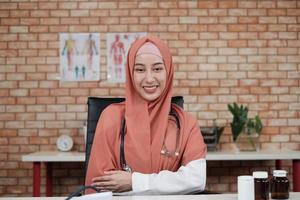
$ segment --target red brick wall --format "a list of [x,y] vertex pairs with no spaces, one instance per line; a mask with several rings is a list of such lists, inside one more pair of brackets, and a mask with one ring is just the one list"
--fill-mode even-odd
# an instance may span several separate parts
[[[227,126],[220,145],[221,150],[234,148],[228,126],[231,116],[227,109],[227,104],[235,101],[249,106],[251,115],[259,114],[262,118],[265,126],[261,138],[261,149],[299,149],[300,135],[300,89],[299,84],[300,72],[299,57],[300,45],[300,1],[242,1],[154,1],[125,2],[83,1],[12,1],[8,3],[0,2],[0,160],[0,196],[30,196],[32,191],[32,164],[21,162],[21,155],[40,150],[54,150],[57,137],[62,134],[71,134],[75,140],[74,150],[84,151],[83,138],[81,128],[86,118],[86,102],[88,96],[123,96],[123,85],[106,83],[105,32],[146,32],[159,35],[171,48],[175,64],[175,93],[185,96],[185,109],[193,114],[198,118],[200,125],[211,125],[214,118],[219,124]],[[59,64],[58,38],[60,32],[101,32],[101,82],[58,82]],[[208,188],[226,192],[235,191],[236,175],[250,173],[255,169],[274,169],[274,162],[208,162]],[[73,191],[77,184],[83,184],[83,164],[54,164],[54,195],[62,195]],[[290,162],[285,162],[286,167],[290,172]]]

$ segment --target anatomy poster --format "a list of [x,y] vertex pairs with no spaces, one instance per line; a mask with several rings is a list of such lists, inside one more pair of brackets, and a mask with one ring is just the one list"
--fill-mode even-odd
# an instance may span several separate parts
[[60,33],[60,71],[61,81],[92,81],[100,79],[100,33]]
[[119,83],[124,83],[125,81],[125,70],[126,60],[127,54],[131,44],[132,43],[137,39],[146,35],[146,33],[142,32],[144,33],[108,33],[106,38],[107,44],[107,60],[108,72],[107,70],[108,78],[107,76],[108,82]]

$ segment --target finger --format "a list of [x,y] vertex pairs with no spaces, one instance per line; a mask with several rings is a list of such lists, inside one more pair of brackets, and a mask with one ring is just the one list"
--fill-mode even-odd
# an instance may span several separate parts
[[95,183],[91,185],[102,191],[113,191],[111,192],[117,191],[117,185],[114,185],[110,183],[106,185],[106,184],[101,183],[97,182],[99,183]]
[[120,170],[112,170],[110,171],[104,171],[104,174],[109,175],[117,174],[121,172]]
[[106,192],[111,191],[113,190],[104,189],[101,189],[102,192]]
[[95,187],[102,192],[113,191],[106,188],[106,187],[94,186]]
[[96,177],[92,178],[92,182],[95,182],[102,181],[102,176],[100,177]]
[[95,182],[91,184],[92,186],[104,188],[110,187],[115,185],[115,183],[111,181],[106,181],[104,182]]
[[116,192],[117,191],[116,188],[117,187],[109,186],[104,189],[103,190],[103,191],[107,191]]
[[92,182],[97,182],[106,181],[110,181],[111,179],[111,177],[106,175],[103,176],[95,177],[92,179]]

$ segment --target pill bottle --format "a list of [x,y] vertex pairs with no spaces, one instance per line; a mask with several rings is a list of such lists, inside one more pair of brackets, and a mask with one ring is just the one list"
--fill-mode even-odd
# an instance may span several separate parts
[[287,177],[287,172],[284,170],[274,170],[273,173],[273,177],[271,181],[271,198],[274,199],[288,199],[289,197],[289,181]]
[[256,171],[252,174],[254,178],[254,186],[255,200],[268,200],[269,198],[269,186],[268,173],[265,171]]
[[238,200],[254,200],[254,178],[251,176],[245,175],[241,175],[243,176],[238,176],[238,182],[237,186],[238,194]]

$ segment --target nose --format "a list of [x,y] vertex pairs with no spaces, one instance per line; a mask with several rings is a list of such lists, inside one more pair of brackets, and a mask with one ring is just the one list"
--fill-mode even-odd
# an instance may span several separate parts
[[147,70],[145,80],[146,78],[146,82],[151,83],[155,81],[153,80],[155,80],[151,70]]

